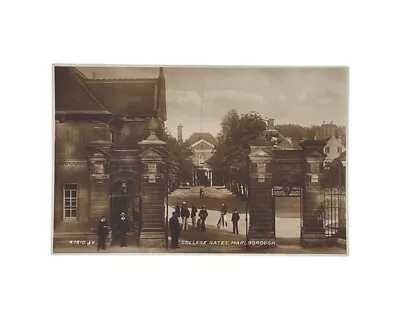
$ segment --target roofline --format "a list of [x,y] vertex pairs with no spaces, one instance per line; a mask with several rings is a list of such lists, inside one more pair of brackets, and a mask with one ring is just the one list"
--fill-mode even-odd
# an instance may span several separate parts
[[93,110],[82,110],[70,111],[56,110],[56,115],[69,115],[76,114],[99,115],[105,115],[103,114],[110,115],[115,115],[110,112],[106,110],[97,110],[99,111]]
[[202,141],[211,146],[214,148],[216,146],[207,141],[202,138],[201,139],[194,143],[189,146],[193,147],[201,143]]
[[215,137],[209,132],[194,132],[189,136],[190,137],[186,139],[186,141],[191,139],[193,136],[194,135],[208,135],[212,137],[214,140],[215,138],[215,142],[218,142],[218,139]]
[[158,78],[98,78],[94,79],[86,78],[85,81],[87,83],[116,83],[120,82],[125,83],[125,82],[130,83],[128,82],[139,83],[154,83],[158,82]]
[[73,67],[69,70],[72,70],[73,73],[76,77],[81,86],[92,98],[101,109],[109,113],[110,114],[112,114],[103,104],[90,90],[86,85],[85,81],[87,80],[83,78],[82,79],[81,74],[83,74],[74,67]]
[[82,79],[87,79],[87,77],[78,69],[76,67],[72,67],[73,71],[79,75]]

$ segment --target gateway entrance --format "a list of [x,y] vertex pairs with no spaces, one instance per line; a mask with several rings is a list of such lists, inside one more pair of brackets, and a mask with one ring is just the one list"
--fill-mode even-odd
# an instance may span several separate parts
[[122,212],[126,215],[130,224],[130,233],[135,234],[137,238],[140,234],[141,222],[141,203],[140,190],[134,180],[130,179],[122,179],[114,182],[111,189],[110,202],[110,215],[109,219],[112,231],[113,238],[116,239],[118,235],[118,231],[117,229],[120,216]]
[[302,192],[301,188],[294,188],[291,190],[287,188],[279,187],[273,187],[273,205],[275,221],[275,235],[277,244],[300,244],[302,221],[302,214],[301,210],[302,206]]

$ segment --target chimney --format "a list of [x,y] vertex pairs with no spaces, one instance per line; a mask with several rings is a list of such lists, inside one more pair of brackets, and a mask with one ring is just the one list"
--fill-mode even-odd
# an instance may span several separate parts
[[328,125],[327,130],[328,128],[326,137],[328,138],[329,137],[336,136],[336,125],[332,124],[334,123],[332,122]]
[[180,123],[180,126],[179,124],[177,128],[178,130],[178,135],[177,133],[178,141],[181,142],[183,141],[182,134],[182,129],[183,127]]
[[268,130],[270,130],[274,129],[274,119],[267,119],[268,126]]

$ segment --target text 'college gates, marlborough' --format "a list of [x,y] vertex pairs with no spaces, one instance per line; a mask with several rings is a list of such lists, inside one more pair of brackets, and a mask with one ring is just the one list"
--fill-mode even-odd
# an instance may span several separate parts
[[251,151],[249,157],[249,194],[248,205],[250,220],[248,235],[248,241],[261,240],[271,243],[276,243],[275,224],[275,197],[300,197],[301,210],[300,217],[300,242],[302,246],[319,246],[337,242],[339,238],[346,239],[346,219],[345,192],[343,187],[331,187],[327,188],[324,182],[325,175],[324,162],[325,155],[320,152],[315,148],[304,146],[302,150],[276,150],[266,130],[261,130],[258,138],[250,144]]

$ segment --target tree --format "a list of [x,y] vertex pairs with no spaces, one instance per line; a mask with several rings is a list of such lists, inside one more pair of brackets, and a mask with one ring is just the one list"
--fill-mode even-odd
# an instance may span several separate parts
[[178,188],[181,182],[187,181],[191,179],[192,171],[193,167],[192,163],[190,159],[193,153],[189,145],[185,143],[181,143],[174,137],[164,128],[160,128],[158,132],[160,139],[166,142],[165,148],[166,152],[166,163],[168,175],[168,188],[170,192]]
[[216,147],[213,156],[208,162],[211,166],[214,173],[219,179],[223,179],[226,187],[234,193],[240,196],[247,196],[248,184],[247,185],[248,171],[248,156],[250,152],[250,142],[257,137],[258,131],[261,126],[265,126],[264,121],[261,115],[255,112],[250,112],[245,114],[239,115],[236,110],[230,110],[222,120],[221,125],[223,129],[218,138],[219,143]]
[[[250,144],[257,136],[259,132],[265,125],[262,115],[255,112],[251,112],[244,114],[240,114],[235,110],[229,110],[221,122],[222,130],[217,137],[218,143],[215,147],[214,153],[208,163],[212,168],[214,176],[214,181],[218,181],[224,183],[226,187],[234,193],[240,196],[247,196],[247,180],[249,175],[248,170],[248,156],[250,152]],[[283,137],[291,137],[295,149],[300,149],[299,142],[305,139],[314,139],[318,130],[321,126],[304,127],[296,124],[282,124],[274,127],[280,134],[277,139],[283,140]],[[342,135],[342,141],[345,141],[345,127],[339,127],[336,135]]]

